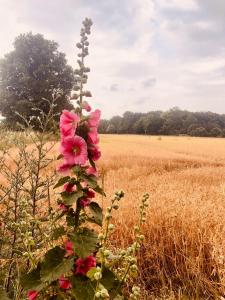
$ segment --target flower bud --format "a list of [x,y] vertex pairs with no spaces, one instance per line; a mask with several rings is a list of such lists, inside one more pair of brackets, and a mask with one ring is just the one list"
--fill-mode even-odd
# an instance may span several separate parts
[[103,288],[100,293],[101,293],[101,297],[104,298],[108,298],[109,297],[109,293],[108,292],[105,288]]
[[94,275],[94,279],[98,281],[99,280],[103,277],[102,276],[101,272],[96,272]]
[[95,293],[95,297],[98,298],[102,297],[101,296],[101,293],[99,291]]
[[119,206],[118,204],[115,204],[111,207],[114,207],[112,208],[116,210],[120,207]]
[[108,228],[109,230],[113,230],[114,229],[114,225],[113,224],[109,224]]
[[130,270],[131,268],[131,271],[135,272],[136,270],[137,272],[138,268],[136,264],[132,264],[134,265],[131,265]]
[[111,218],[111,214],[110,213],[106,213],[105,218],[107,220],[109,220]]
[[142,242],[145,238],[144,235],[140,235],[139,237]]
[[99,240],[103,240],[104,239],[104,235],[101,233],[99,233],[98,238]]
[[108,257],[109,256],[111,252],[109,250],[105,250],[103,254],[104,254],[105,257]]

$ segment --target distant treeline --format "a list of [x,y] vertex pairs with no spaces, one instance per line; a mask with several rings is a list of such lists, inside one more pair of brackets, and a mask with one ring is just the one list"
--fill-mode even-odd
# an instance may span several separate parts
[[133,134],[165,135],[184,135],[208,137],[225,137],[225,114],[218,114],[210,112],[191,112],[177,108],[173,108],[167,111],[153,111],[146,113],[135,113],[128,111],[123,114],[123,116],[113,116],[110,120],[102,119],[100,126],[100,133]]

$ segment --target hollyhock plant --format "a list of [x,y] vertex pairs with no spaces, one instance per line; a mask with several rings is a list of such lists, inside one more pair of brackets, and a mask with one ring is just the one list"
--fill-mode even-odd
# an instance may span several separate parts
[[61,154],[63,155],[65,160],[68,165],[84,165],[86,162],[88,157],[87,154],[87,145],[85,141],[82,137],[78,136],[69,136],[62,140],[60,150]]
[[74,135],[77,127],[78,121],[79,123],[79,118],[77,114],[73,112],[71,112],[67,110],[63,110],[63,111],[60,117],[60,125],[61,137],[64,138],[64,137]]
[[70,281],[63,276],[65,275],[62,275],[59,279],[59,284],[60,288],[66,290],[71,288],[72,286]]
[[[90,113],[91,107],[87,102],[83,101],[83,97],[90,97],[91,92],[84,92],[83,87],[87,80],[87,74],[90,70],[84,66],[84,59],[88,53],[88,46],[87,35],[90,34],[91,20],[85,19],[83,23],[84,26],[81,31],[81,39],[77,46],[80,50],[78,61],[80,69],[75,71],[75,84],[73,88],[76,93],[73,98],[77,100],[78,107],[75,108],[75,112],[63,111],[60,120],[60,130],[61,134],[59,159],[64,159],[57,170],[61,176],[53,188],[60,188],[58,202],[60,209],[53,211],[49,214],[47,224],[52,226],[52,233],[49,237],[46,253],[37,261],[29,261],[28,267],[32,266],[31,272],[25,275],[23,290],[29,290],[28,295],[29,300],[55,298],[72,300],[115,299],[124,299],[123,292],[126,288],[126,293],[129,288],[127,279],[132,277],[132,283],[137,272],[136,257],[136,250],[140,248],[143,237],[140,233],[140,227],[145,219],[146,196],[140,207],[141,211],[141,219],[134,233],[135,241],[122,256],[121,251],[113,248],[113,253],[108,248],[110,234],[114,228],[111,223],[113,210],[117,210],[120,202],[124,195],[122,191],[115,193],[111,200],[110,206],[106,208],[105,217],[99,202],[95,199],[97,193],[102,199],[106,196],[102,187],[98,181],[98,170],[96,164],[101,155],[99,147],[98,127],[101,113],[98,109],[92,112],[87,116],[83,114],[83,109]],[[137,289],[133,289],[136,293],[128,299],[137,299]]]
[[34,290],[32,290],[28,292],[28,296],[27,294],[29,300],[35,300],[37,298],[38,294],[38,292]]
[[77,259],[75,263],[76,267],[76,272],[74,273],[81,275],[86,275],[86,274],[91,268],[96,267],[96,258],[92,256],[89,256],[84,259],[80,258]]

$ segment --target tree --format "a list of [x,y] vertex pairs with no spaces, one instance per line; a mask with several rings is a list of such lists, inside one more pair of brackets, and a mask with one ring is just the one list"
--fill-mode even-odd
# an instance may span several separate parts
[[41,112],[33,108],[39,108],[46,114],[49,109],[49,103],[42,98],[44,98],[51,101],[53,93],[56,91],[59,95],[57,98],[55,112],[59,112],[64,108],[70,109],[73,107],[68,98],[74,83],[74,73],[72,68],[68,65],[64,53],[57,51],[58,45],[55,41],[47,40],[40,34],[27,33],[19,35],[14,42],[14,50],[7,54],[0,62],[0,110],[3,116],[6,117],[6,122],[11,125],[22,120],[15,112],[22,114],[26,118],[34,115],[37,116]]
[[216,127],[212,128],[210,132],[210,136],[215,137],[219,137],[223,135],[222,130],[220,128]]
[[206,137],[208,136],[208,133],[204,127],[200,127],[193,129],[190,133],[191,136]]

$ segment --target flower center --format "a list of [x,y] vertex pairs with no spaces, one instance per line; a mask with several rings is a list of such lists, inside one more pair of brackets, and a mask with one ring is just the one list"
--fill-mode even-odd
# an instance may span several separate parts
[[73,153],[77,155],[80,154],[80,148],[77,146],[76,145],[73,149]]

